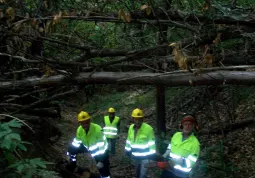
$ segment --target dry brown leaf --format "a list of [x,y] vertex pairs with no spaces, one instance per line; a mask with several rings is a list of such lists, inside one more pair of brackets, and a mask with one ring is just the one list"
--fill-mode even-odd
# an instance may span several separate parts
[[149,16],[151,14],[152,10],[150,6],[146,8],[146,14]]
[[55,15],[53,19],[53,24],[56,24],[61,20],[62,16],[62,12],[60,10],[59,14]]
[[206,55],[204,58],[205,63],[211,65],[213,62],[213,56],[211,55]]
[[145,4],[146,5],[142,5],[140,8],[140,10],[143,10],[149,7],[149,6]]
[[131,15],[128,13],[126,13],[125,16],[125,21],[127,22],[131,22]]
[[214,44],[218,45],[219,44],[221,40],[221,35],[223,34],[219,33],[218,33],[216,37],[213,41]]
[[6,17],[9,18],[7,19],[11,21],[15,19],[15,11],[12,7],[8,7],[6,11]]
[[4,17],[4,15],[2,9],[0,9],[0,19]]
[[171,43],[169,46],[175,47],[174,48],[172,52],[172,53],[174,56],[174,63],[175,61],[178,65],[180,69],[186,70],[188,69],[188,65],[187,64],[188,60],[187,56],[185,56],[179,48],[179,44],[175,43]]
[[41,34],[44,30],[42,27],[39,27],[39,31]]
[[125,22],[131,22],[131,15],[129,13],[125,13],[123,9],[120,9],[118,14],[119,18]]
[[152,11],[151,7],[145,4],[146,5],[142,5],[140,8],[141,10],[145,10],[147,15],[149,16],[150,15]]
[[125,13],[123,9],[120,9],[118,13],[119,18],[122,19],[123,21],[122,17],[123,18],[124,15],[125,17]]

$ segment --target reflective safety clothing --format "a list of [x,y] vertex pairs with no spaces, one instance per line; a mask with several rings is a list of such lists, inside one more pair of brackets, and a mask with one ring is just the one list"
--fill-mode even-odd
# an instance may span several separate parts
[[133,124],[129,127],[127,140],[126,141],[125,149],[128,153],[129,151],[135,159],[146,159],[150,156],[154,155],[156,152],[155,139],[154,132],[153,128],[149,125],[145,123],[142,123],[140,128],[136,131],[135,132],[134,124]]
[[173,135],[173,136],[171,140],[171,143],[169,144],[167,149],[170,149],[169,157],[174,163],[173,173],[176,173],[178,177],[179,175],[181,178],[180,174],[184,175],[188,175],[192,168],[196,162],[199,155],[200,149],[200,144],[197,138],[192,134],[185,140],[183,142],[183,134],[182,132],[178,132]]
[[105,127],[103,129],[104,133],[107,139],[108,138],[116,138],[118,131],[117,124],[118,126],[119,121],[119,117],[115,116],[112,122],[110,120],[109,116],[105,116],[104,119]]
[[98,157],[103,156],[108,148],[108,145],[105,137],[102,131],[102,129],[99,125],[92,123],[91,122],[90,127],[88,133],[84,130],[82,126],[79,126],[76,133],[76,139],[75,137],[72,143],[72,146],[76,147],[79,148],[82,143],[84,147],[88,149],[92,157]]

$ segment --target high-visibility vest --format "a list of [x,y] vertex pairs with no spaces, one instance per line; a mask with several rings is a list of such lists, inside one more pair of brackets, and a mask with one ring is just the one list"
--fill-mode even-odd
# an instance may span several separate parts
[[129,127],[127,140],[126,141],[125,149],[127,152],[131,152],[132,156],[135,158],[147,159],[149,155],[150,156],[153,155],[156,153],[156,149],[154,132],[153,128],[149,125],[145,123],[142,123],[141,127],[138,129],[136,134],[135,136],[134,124],[133,124]]
[[109,117],[110,116],[105,116],[104,119],[105,127],[103,129],[104,133],[107,139],[108,138],[116,138],[118,131],[117,124],[118,126],[119,121],[119,117],[115,116],[112,122],[112,124]]
[[72,144],[75,147],[79,147],[81,143],[82,144],[88,149],[92,157],[100,156],[103,155],[108,148],[108,145],[105,137],[102,131],[102,129],[99,125],[92,123],[91,122],[88,133],[84,130],[82,126],[79,126],[76,133],[76,139],[75,137],[73,141]]
[[[183,134],[182,132],[178,132],[174,134],[171,140],[171,143],[169,144],[167,149],[169,149],[171,150],[169,156],[169,158],[175,162],[174,169],[175,172],[178,173],[189,174],[192,168],[195,164],[199,155],[200,149],[200,144],[197,138],[192,134],[185,140],[183,142]],[[180,160],[182,160],[182,164],[180,166]]]

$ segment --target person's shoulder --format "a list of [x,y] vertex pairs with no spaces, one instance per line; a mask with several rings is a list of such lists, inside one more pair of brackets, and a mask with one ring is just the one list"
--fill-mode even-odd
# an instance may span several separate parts
[[151,130],[153,130],[153,127],[150,125],[146,123],[143,123],[144,127],[145,128]]
[[182,136],[182,132],[175,132],[173,135],[173,137],[175,137]]
[[198,139],[195,135],[193,135],[192,140],[194,142],[198,145],[200,145],[200,143]]
[[79,131],[83,129],[81,125],[79,127],[78,125],[77,131]]
[[91,123],[92,127],[96,128],[94,129],[102,130],[102,127],[99,125],[95,123]]
[[129,126],[129,130],[130,129],[134,128],[134,124],[132,124]]
[[78,126],[77,131],[77,133],[82,133],[84,130],[82,126]]
[[181,134],[183,133],[178,131],[173,134],[175,135],[183,135]]

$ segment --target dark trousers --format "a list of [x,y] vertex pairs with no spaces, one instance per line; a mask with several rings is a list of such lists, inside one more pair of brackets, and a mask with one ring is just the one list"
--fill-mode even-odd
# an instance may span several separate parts
[[164,170],[162,173],[160,178],[183,178],[175,175],[170,171]]
[[[100,174],[102,177],[106,177],[110,176],[110,167],[108,150],[107,149],[104,155],[99,155],[95,157],[95,159],[96,163],[101,162],[104,164],[103,168],[99,169],[98,170]],[[68,149],[68,153],[69,152],[71,158],[75,158],[77,154],[82,153],[88,152],[88,150],[82,145],[78,148],[71,145],[70,146]],[[71,169],[73,169],[74,170],[76,166],[76,161],[74,161],[71,159],[70,161]]]
[[107,138],[107,140],[109,147],[108,145],[109,150],[112,155],[115,155],[116,149],[115,150],[116,142],[116,138]]
[[102,177],[106,177],[110,176],[110,166],[108,152],[106,156],[105,154],[105,159],[102,161],[100,161],[96,160],[97,164],[98,162],[102,162],[104,165],[104,167],[100,169],[98,169],[99,172]]

